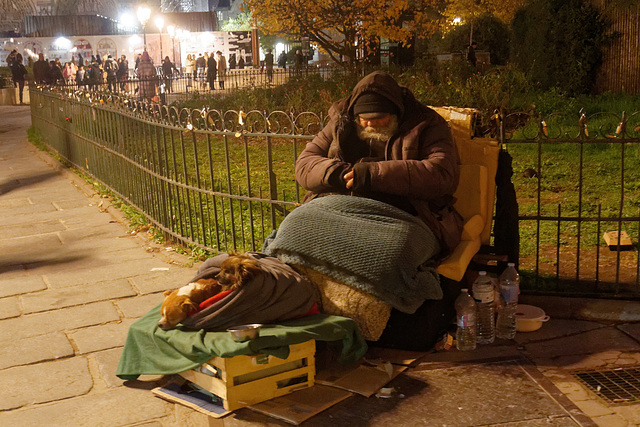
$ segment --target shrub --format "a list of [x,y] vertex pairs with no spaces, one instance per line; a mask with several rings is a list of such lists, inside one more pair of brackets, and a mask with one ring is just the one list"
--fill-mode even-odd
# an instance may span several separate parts
[[[476,19],[473,26],[473,38],[478,44],[478,50],[490,52],[490,56],[491,64],[498,65],[504,65],[508,62],[509,48],[510,30],[508,26],[491,14],[485,14]],[[469,44],[469,36],[471,29],[470,24],[464,24],[457,27],[445,35],[442,40],[441,45],[442,53],[455,52],[459,52],[466,56],[466,51]]]
[[543,90],[559,87],[571,94],[589,93],[594,86],[597,72],[602,60],[602,50],[614,37],[606,35],[609,25],[593,6],[582,0],[568,0],[561,2],[553,0],[529,0],[526,5],[517,12],[512,23],[511,46],[511,62],[527,74],[530,81]]

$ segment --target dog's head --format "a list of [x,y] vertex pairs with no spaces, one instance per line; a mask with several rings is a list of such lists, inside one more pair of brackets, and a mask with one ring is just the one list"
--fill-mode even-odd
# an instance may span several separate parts
[[167,290],[164,294],[165,298],[161,307],[161,319],[158,323],[158,327],[164,330],[171,330],[179,323],[188,317],[188,315],[197,310],[199,306],[187,295],[179,294],[179,289],[177,290]]
[[246,283],[262,271],[257,261],[249,256],[244,254],[237,255],[232,255],[220,264],[221,271],[217,274],[216,278],[219,284],[225,289],[231,289],[236,288],[242,284]]

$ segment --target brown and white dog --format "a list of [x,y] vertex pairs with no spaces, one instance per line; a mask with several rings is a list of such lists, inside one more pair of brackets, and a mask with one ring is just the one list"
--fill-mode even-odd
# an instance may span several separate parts
[[200,303],[213,296],[223,290],[215,279],[199,279],[198,281],[190,283],[176,290],[168,290],[164,292],[165,298],[161,307],[161,319],[158,323],[158,327],[164,330],[170,330],[175,328],[177,324],[181,322],[185,319],[192,313],[197,311]]
[[164,294],[165,298],[161,307],[161,319],[157,326],[164,330],[174,329],[176,325],[198,310],[200,303],[221,292],[238,288],[263,271],[259,265],[257,260],[245,254],[232,254],[220,264],[220,271],[214,279],[200,279],[195,282],[190,283],[176,290],[167,290]]
[[215,276],[219,284],[224,290],[231,289],[235,289],[246,283],[259,274],[263,272],[257,260],[246,254],[231,254],[226,260],[221,263],[220,267],[221,271]]

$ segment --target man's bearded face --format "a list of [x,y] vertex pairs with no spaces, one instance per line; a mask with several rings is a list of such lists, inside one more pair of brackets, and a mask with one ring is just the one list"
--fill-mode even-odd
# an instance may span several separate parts
[[392,114],[387,115],[379,118],[371,119],[366,119],[359,116],[356,120],[357,132],[359,138],[363,140],[370,140],[370,139],[382,141],[387,141],[394,135],[398,128],[398,119],[396,115]]

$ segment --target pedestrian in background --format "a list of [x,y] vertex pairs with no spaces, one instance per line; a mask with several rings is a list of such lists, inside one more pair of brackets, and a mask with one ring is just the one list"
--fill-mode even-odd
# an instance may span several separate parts
[[172,81],[174,69],[177,73],[178,71],[174,64],[170,60],[169,56],[166,56],[163,61],[162,66],[163,82],[165,86],[165,90],[169,93],[173,92],[172,91]]
[[62,74],[62,70],[57,65],[55,60],[51,60],[49,63],[49,70],[47,71],[46,80],[47,84],[51,85],[55,85],[64,80],[64,78]]
[[279,68],[286,70],[287,58],[285,51],[282,51],[278,58],[277,63]]
[[112,57],[112,55],[108,55],[108,56],[104,63],[104,69],[107,74],[107,81],[109,90],[114,93],[117,93],[118,91],[117,79],[118,65]]
[[226,71],[227,65],[226,60],[224,56],[221,51],[217,51],[217,65],[218,77],[220,89],[224,89],[224,79],[226,75]]
[[475,68],[477,64],[477,59],[475,50],[477,47],[476,41],[472,41],[470,45],[467,50],[467,59],[471,65]]
[[208,58],[207,65],[207,78],[209,85],[209,90],[215,90],[215,83],[217,72],[217,62],[215,59],[213,54]]
[[127,82],[129,76],[128,61],[125,55],[121,55],[118,61],[117,79],[120,83],[120,89],[124,92],[128,92]]
[[268,81],[271,82],[273,79],[274,56],[271,49],[267,49],[266,51],[264,63],[265,63],[266,73]]
[[34,64],[33,68],[34,80],[37,83],[46,83],[46,78],[47,72],[49,69],[49,64],[45,61],[43,53],[40,53],[38,59]]
[[295,51],[294,62],[295,74],[298,76],[302,75],[303,58],[301,51],[299,49]]
[[144,51],[142,55],[140,63],[138,67],[138,76],[140,80],[139,86],[140,98],[144,100],[151,100],[156,97],[157,74],[156,68],[152,63],[149,55],[147,51]]
[[26,78],[28,73],[22,62],[23,62],[23,58],[21,54],[17,53],[15,60],[11,69],[12,75],[12,79],[19,89],[19,99],[20,105],[23,105],[23,92]]

